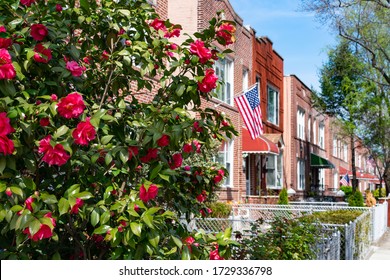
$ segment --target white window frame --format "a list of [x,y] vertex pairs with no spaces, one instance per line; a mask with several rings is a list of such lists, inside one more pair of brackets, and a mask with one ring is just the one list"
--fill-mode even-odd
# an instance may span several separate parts
[[215,62],[214,67],[215,73],[218,77],[220,84],[216,90],[216,98],[223,102],[233,106],[233,102],[234,76],[233,72],[234,70],[234,65],[233,61],[227,58],[223,58],[225,59],[220,58]]
[[305,160],[300,158],[297,158],[297,190],[305,190]]
[[343,153],[344,161],[348,161],[348,145],[344,143],[343,146]]
[[322,121],[319,125],[319,144],[320,148],[324,149],[325,147],[325,126],[323,122]]
[[311,140],[311,119],[309,116],[308,121],[308,135],[307,133],[308,142],[312,141]]
[[317,145],[315,144],[317,144],[317,123],[316,119],[314,119],[313,124],[313,144]]
[[227,177],[225,179],[222,185],[225,187],[232,187],[233,185],[233,175],[234,153],[234,141],[232,140],[227,140],[222,143],[220,148],[218,152],[218,156],[213,161],[218,162],[226,168],[229,173]]
[[247,69],[243,69],[242,84],[242,90],[244,91],[248,89],[249,85],[249,70]]
[[283,154],[281,151],[279,155],[268,155],[267,158],[266,166],[267,170],[266,177],[266,184],[268,189],[282,189],[283,183]]
[[338,157],[338,139],[335,137],[333,137],[333,155],[334,157]]
[[297,137],[298,139],[305,140],[305,112],[302,108],[298,107],[297,114]]
[[336,170],[333,176],[333,186],[335,190],[338,190],[339,189],[340,181],[340,177],[338,172]]
[[320,170],[319,168],[319,178],[318,176],[319,182],[319,186],[320,184],[319,190],[324,191],[325,191],[325,187],[326,183],[325,178],[325,169],[321,168]]
[[[272,86],[268,85],[267,90],[267,121],[271,123],[278,126],[279,124],[280,101],[280,94],[279,90]],[[270,102],[271,99],[270,96],[273,95],[273,102]],[[273,106],[271,108],[270,104],[271,105]]]

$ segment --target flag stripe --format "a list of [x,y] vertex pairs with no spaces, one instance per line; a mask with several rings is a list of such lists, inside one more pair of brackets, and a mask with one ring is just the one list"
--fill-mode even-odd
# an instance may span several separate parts
[[347,172],[341,179],[340,182],[342,186],[350,186],[350,180]]
[[250,134],[252,139],[254,139],[262,134],[263,134],[263,129],[262,118],[258,88],[257,82],[254,86],[249,89],[242,94],[234,98],[234,100],[242,117],[247,128]]

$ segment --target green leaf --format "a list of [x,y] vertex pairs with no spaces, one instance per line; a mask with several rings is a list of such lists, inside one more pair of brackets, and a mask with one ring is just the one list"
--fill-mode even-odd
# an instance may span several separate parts
[[96,234],[104,234],[108,232],[109,229],[110,231],[111,227],[108,225],[101,225],[99,228],[95,229],[93,233]]
[[172,237],[172,239],[176,245],[177,247],[181,248],[183,246],[182,241],[178,238],[174,236],[170,236]]
[[180,84],[177,89],[176,92],[176,93],[179,97],[182,96],[185,90],[185,86],[184,84]]
[[161,170],[162,169],[162,165],[158,164],[152,171],[150,176],[150,180],[152,180],[157,177],[157,176]]
[[118,9],[118,12],[128,17],[130,17],[131,14],[129,10],[122,9]]
[[147,235],[149,243],[155,248],[156,248],[157,250],[158,246],[160,239],[160,235],[155,231],[150,231]]
[[70,196],[75,194],[79,192],[80,190],[80,185],[78,184],[74,184],[65,191],[64,197],[67,198]]
[[130,226],[131,230],[135,235],[140,237],[141,235],[142,225],[138,223],[134,222],[130,223]]
[[54,204],[58,202],[58,201],[55,195],[52,195],[47,193],[43,193],[42,192],[41,197],[44,202],[44,203],[49,204]]
[[37,233],[40,228],[41,224],[39,220],[38,219],[34,219],[29,225],[29,230],[32,237],[35,233]]
[[101,143],[104,145],[108,144],[110,142],[114,135],[105,135],[107,136],[103,136],[101,139]]
[[94,225],[94,227],[98,224],[100,219],[100,215],[96,209],[94,209],[91,214],[91,223],[93,227]]
[[146,211],[142,217],[143,220],[148,227],[154,229],[153,220],[153,216],[149,214],[147,214]]
[[125,49],[121,50],[118,54],[118,55],[123,56],[129,56],[130,54],[130,52]]
[[13,193],[18,195],[22,197],[23,197],[23,192],[21,188],[15,186],[11,186],[10,188],[12,192]]
[[106,224],[110,219],[111,218],[110,211],[105,211],[100,217],[100,223],[102,224]]
[[61,127],[57,129],[58,130],[54,133],[53,137],[54,139],[58,139],[61,136],[68,132],[69,128],[65,125],[62,125]]
[[111,154],[112,153],[108,152],[105,157],[105,163],[106,165],[110,165],[113,159]]
[[182,260],[191,260],[191,254],[188,247],[186,246],[184,246],[182,252]]
[[91,118],[90,121],[93,126],[97,128],[98,126],[99,128],[100,121],[105,115],[106,114],[106,110],[105,109],[101,109],[95,113]]
[[90,198],[94,197],[90,192],[84,191],[85,192],[81,192],[74,195],[74,197],[79,198],[83,200],[86,200]]
[[0,174],[3,174],[4,169],[5,171],[6,163],[6,157],[0,157]]
[[170,182],[170,177],[167,175],[162,174],[158,174],[159,176],[159,177],[168,182]]
[[61,198],[58,204],[59,212],[60,216],[68,212],[69,208],[70,208],[70,204],[69,204],[68,200],[64,199],[66,198]]

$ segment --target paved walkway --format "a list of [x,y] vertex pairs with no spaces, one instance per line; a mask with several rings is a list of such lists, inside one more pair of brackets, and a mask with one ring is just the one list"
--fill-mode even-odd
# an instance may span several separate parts
[[390,260],[390,229],[388,228],[387,232],[386,232],[378,242],[378,243],[373,245],[373,251],[368,258],[368,260]]

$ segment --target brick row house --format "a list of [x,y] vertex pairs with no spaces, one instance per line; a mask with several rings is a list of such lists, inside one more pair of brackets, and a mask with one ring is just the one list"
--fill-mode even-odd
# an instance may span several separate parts
[[[215,108],[228,116],[240,134],[233,139],[226,139],[214,160],[221,161],[229,171],[229,176],[225,181],[219,195],[220,200],[227,201],[255,203],[275,203],[279,192],[284,186],[297,199],[305,199],[310,197],[323,198],[337,198],[340,193],[340,178],[350,171],[351,154],[350,142],[346,137],[342,137],[334,119],[315,110],[312,105],[310,89],[295,75],[284,76],[283,57],[273,49],[273,42],[267,37],[257,37],[255,29],[244,25],[244,21],[234,10],[228,0],[150,0],[162,18],[169,18],[171,22],[181,24],[183,29],[182,33],[192,34],[205,28],[218,11],[223,11],[222,18],[236,22],[236,41],[229,46],[234,52],[216,62],[214,68],[223,84],[217,92],[217,97],[209,101],[203,101],[202,106]],[[255,84],[258,84],[264,134],[252,140],[233,99]],[[358,168],[359,188],[363,191],[374,186],[377,179],[373,172],[373,168],[365,165],[369,156],[365,148],[355,148]],[[225,48],[216,42],[216,47],[222,50]]]

